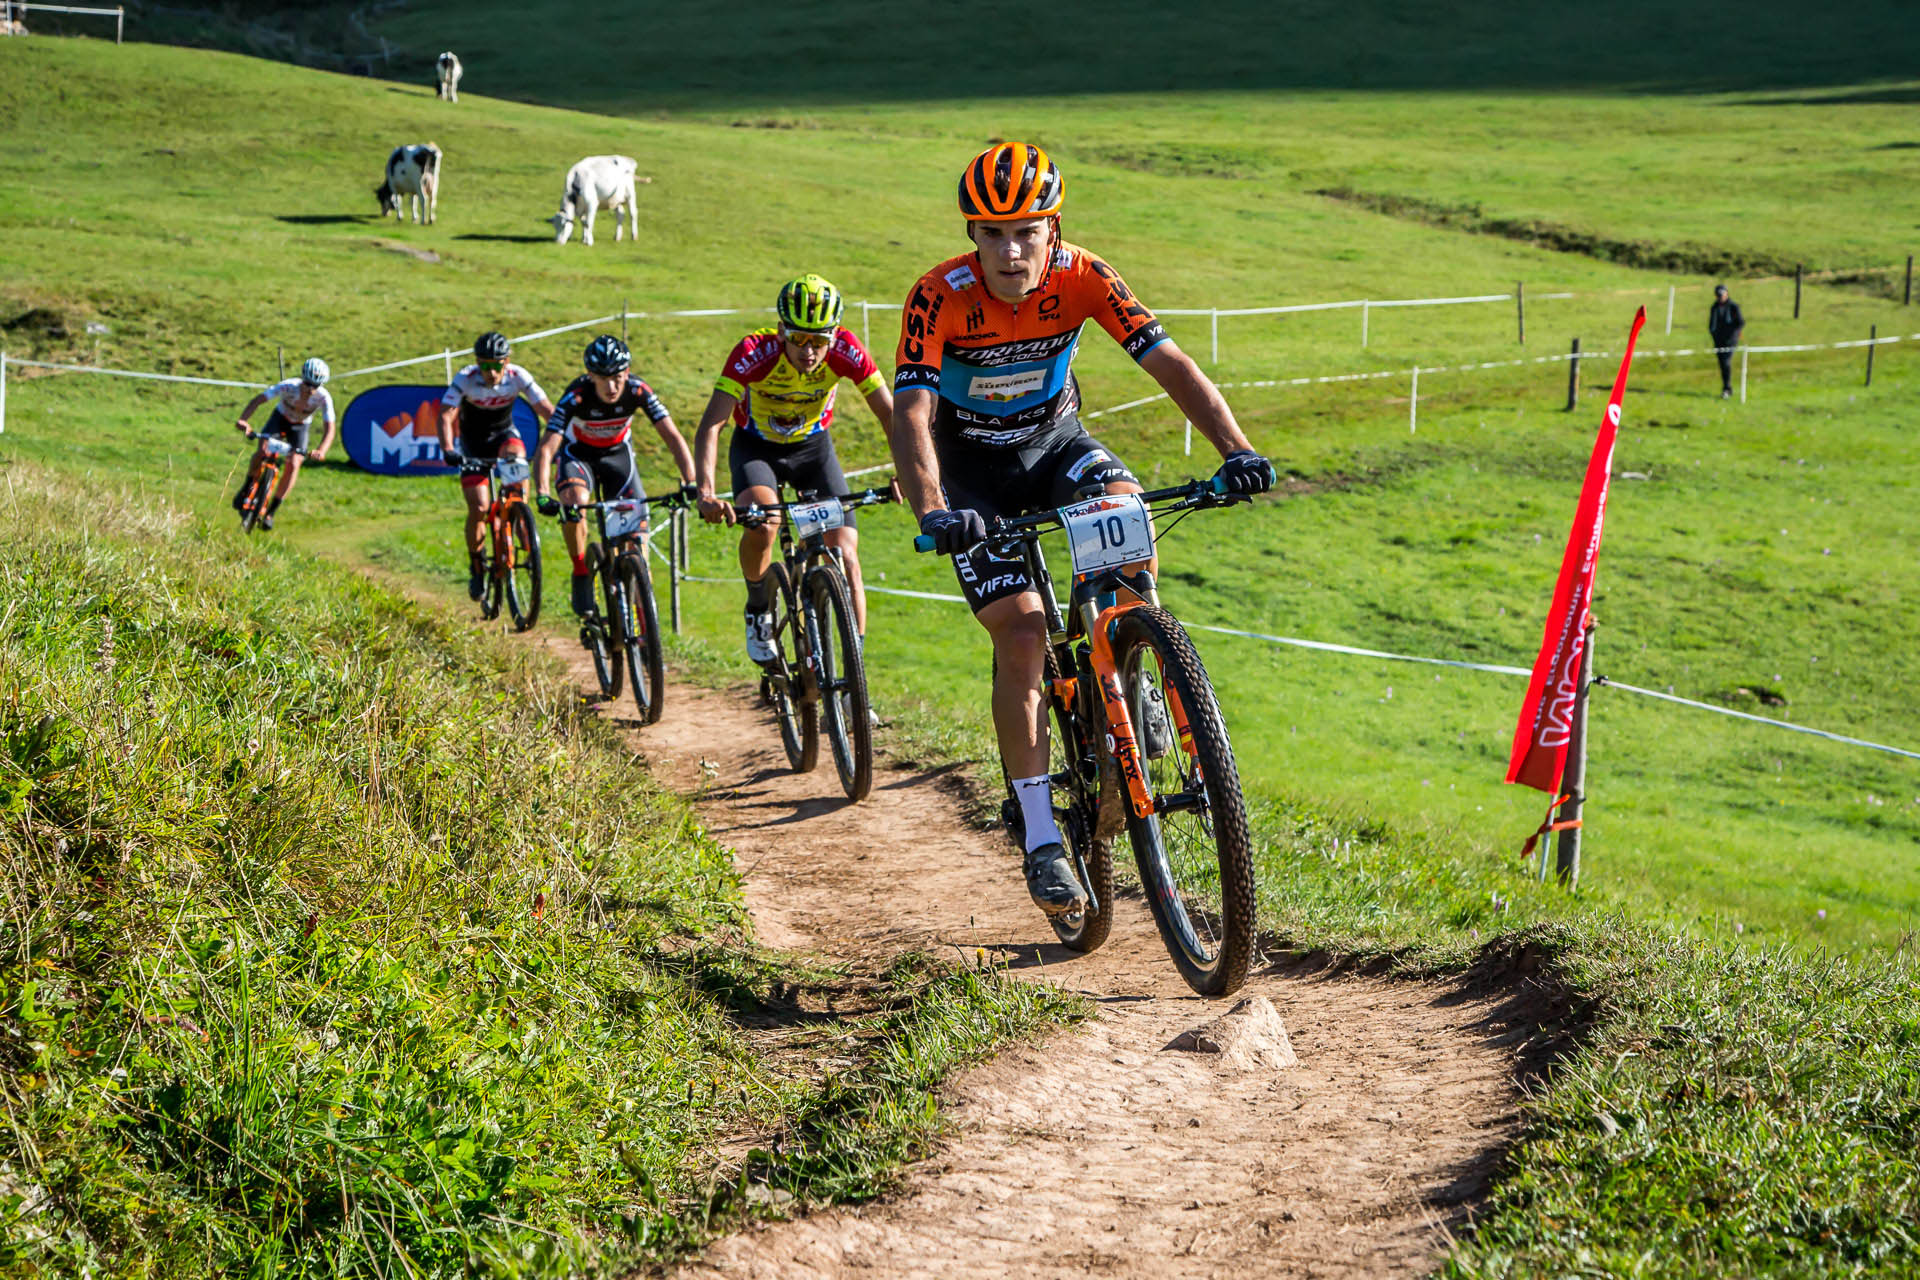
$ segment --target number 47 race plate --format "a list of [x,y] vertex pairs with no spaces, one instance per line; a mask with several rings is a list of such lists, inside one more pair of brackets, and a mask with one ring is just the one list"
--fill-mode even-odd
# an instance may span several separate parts
[[1059,513],[1067,532],[1075,575],[1082,576],[1148,559],[1153,555],[1154,537],[1150,514],[1137,494],[1103,496],[1062,508]]

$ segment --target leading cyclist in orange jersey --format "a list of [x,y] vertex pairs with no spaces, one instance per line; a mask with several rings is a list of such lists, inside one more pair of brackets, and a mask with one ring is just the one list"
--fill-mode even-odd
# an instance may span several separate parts
[[[1148,372],[1225,459],[1218,473],[1231,492],[1258,493],[1271,484],[1268,462],[1254,451],[1218,390],[1104,260],[1060,237],[1064,184],[1058,168],[1038,146],[1010,141],[989,148],[970,163],[959,183],[959,206],[975,251],[949,259],[923,275],[907,298],[896,362],[893,454],[905,496],[939,551],[952,556],[964,596],[992,638],[995,666],[992,706],[1001,757],[1022,805],[1029,895],[1049,915],[1079,910],[1087,899],[1064,853],[1052,803],[1041,683],[1047,637],[1042,603],[1019,558],[998,557],[985,542],[987,520],[1064,505],[1082,495],[1142,491],[1119,457],[1088,434],[1078,418],[1081,397],[1070,367],[1082,323],[1092,318]],[[1143,727],[1149,740],[1172,732],[1163,714]]]

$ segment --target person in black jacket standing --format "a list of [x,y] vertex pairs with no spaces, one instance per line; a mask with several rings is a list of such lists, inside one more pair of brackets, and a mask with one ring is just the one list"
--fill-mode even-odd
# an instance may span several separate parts
[[1715,347],[1723,384],[1721,398],[1732,397],[1731,377],[1733,348],[1738,345],[1744,326],[1744,319],[1739,305],[1730,298],[1727,286],[1715,286],[1715,299],[1709,311],[1709,331]]

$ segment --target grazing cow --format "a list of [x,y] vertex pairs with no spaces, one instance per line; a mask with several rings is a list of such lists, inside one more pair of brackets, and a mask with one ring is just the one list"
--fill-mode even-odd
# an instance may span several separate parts
[[458,57],[451,51],[441,53],[437,59],[438,79],[438,98],[452,102],[458,102],[458,86],[463,73],[463,67]]
[[639,238],[635,183],[651,183],[652,177],[636,178],[637,161],[619,154],[585,157],[568,171],[559,211],[549,219],[555,229],[555,243],[564,245],[570,237],[576,216],[581,222],[583,244],[592,246],[595,214],[600,207],[612,208],[616,221],[616,241],[620,240],[623,229],[619,214],[624,206],[633,239]]
[[414,221],[431,224],[436,220],[438,187],[442,165],[442,153],[435,143],[428,143],[399,146],[392,152],[387,163],[385,180],[375,191],[383,217],[390,212],[398,219],[405,220],[405,209],[412,208]]

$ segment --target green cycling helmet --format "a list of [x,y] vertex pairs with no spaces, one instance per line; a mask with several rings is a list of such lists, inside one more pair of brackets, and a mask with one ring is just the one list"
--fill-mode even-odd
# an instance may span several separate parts
[[814,332],[830,332],[838,326],[844,311],[844,298],[835,286],[817,274],[809,273],[788,282],[781,288],[776,305],[777,316],[785,326],[794,330]]

